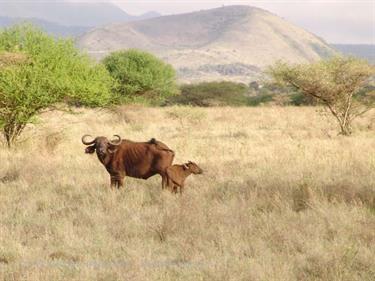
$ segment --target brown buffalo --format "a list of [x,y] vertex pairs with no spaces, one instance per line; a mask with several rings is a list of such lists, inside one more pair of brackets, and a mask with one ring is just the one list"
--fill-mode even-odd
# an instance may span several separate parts
[[115,134],[116,140],[109,140],[105,137],[100,136],[88,141],[87,138],[91,135],[84,135],[82,138],[82,143],[88,146],[85,150],[86,153],[92,154],[96,151],[97,156],[101,163],[103,164],[110,175],[111,187],[115,187],[119,188],[123,186],[124,178],[126,176],[135,178],[146,179],[156,174],[162,175],[162,187],[165,188],[166,184],[166,169],[172,164],[174,156],[174,152],[163,143],[154,139],[147,142],[134,142],[129,140],[123,139],[119,136]]

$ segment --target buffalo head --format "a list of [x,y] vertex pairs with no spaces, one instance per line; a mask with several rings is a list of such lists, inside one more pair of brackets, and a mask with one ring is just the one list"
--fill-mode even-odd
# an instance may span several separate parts
[[[121,142],[122,140],[120,136],[118,135],[113,135],[118,139],[114,140],[110,140],[105,137],[100,136],[93,139],[92,136],[88,135],[84,135],[81,140],[82,140],[82,143],[88,146],[85,150],[85,153],[87,153],[91,154],[95,152],[96,149],[97,154],[99,157],[103,157],[116,151],[118,146]],[[91,138],[91,141],[86,139]]]

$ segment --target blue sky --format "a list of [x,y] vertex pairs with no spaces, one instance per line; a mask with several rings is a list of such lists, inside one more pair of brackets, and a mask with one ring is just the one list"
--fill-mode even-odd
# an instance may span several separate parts
[[375,44],[375,1],[347,0],[313,0],[288,1],[272,0],[267,1],[261,0],[226,1],[222,0],[201,1],[195,0],[165,0],[161,1],[157,0],[124,0],[120,1],[116,0],[109,1],[114,3],[130,14],[140,14],[149,11],[156,11],[164,15],[170,14],[174,14],[218,7],[225,5],[239,5],[237,4],[249,5],[263,8],[280,16],[287,20],[308,30],[323,38],[330,43],[360,43]]

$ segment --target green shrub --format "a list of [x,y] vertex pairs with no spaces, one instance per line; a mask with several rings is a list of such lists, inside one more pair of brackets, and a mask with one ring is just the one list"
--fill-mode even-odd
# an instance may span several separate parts
[[36,116],[44,110],[62,102],[90,106],[104,106],[112,101],[111,90],[113,80],[102,65],[95,64],[86,56],[79,53],[71,40],[54,39],[31,25],[18,25],[0,31],[0,128],[8,146],[14,143],[26,125],[34,120]]
[[165,63],[151,54],[142,51],[131,49],[132,50],[114,52],[105,58],[103,62],[110,74],[117,82],[116,92],[120,97],[123,102],[132,101],[136,101],[156,103],[163,101],[170,96],[174,95],[178,92],[178,88],[176,84],[176,75],[175,71],[171,65]]
[[273,94],[260,94],[255,96],[249,97],[247,105],[248,104],[250,106],[259,106],[259,105],[267,103],[272,101],[274,96]]
[[234,106],[238,106],[247,105],[248,101],[248,97],[246,95],[249,90],[245,84],[225,81],[221,82],[204,82],[197,84],[187,84],[181,86],[181,94],[170,98],[166,104],[177,104],[197,106],[221,106],[225,105]]

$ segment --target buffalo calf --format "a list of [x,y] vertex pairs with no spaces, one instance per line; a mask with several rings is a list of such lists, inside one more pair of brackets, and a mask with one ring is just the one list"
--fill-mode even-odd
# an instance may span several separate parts
[[167,184],[170,189],[171,187],[171,191],[176,193],[178,192],[178,188],[180,188],[180,193],[182,193],[184,188],[184,183],[187,177],[192,174],[203,174],[203,170],[195,163],[190,161],[189,162],[181,165],[176,164],[169,167],[168,167],[166,172],[167,176]]

